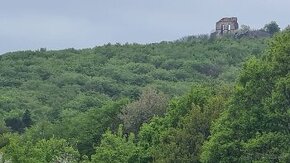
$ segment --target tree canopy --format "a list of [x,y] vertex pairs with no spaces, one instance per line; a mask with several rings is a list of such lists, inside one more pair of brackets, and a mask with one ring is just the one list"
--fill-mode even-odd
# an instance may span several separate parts
[[230,106],[224,111],[219,119],[214,125],[209,141],[205,143],[201,161],[207,162],[289,162],[290,158],[290,130],[289,126],[290,118],[290,97],[290,66],[290,32],[288,31],[277,35],[270,43],[270,47],[266,55],[260,59],[250,59],[245,65],[240,75]]
[[217,38],[210,37],[206,35],[185,37],[175,41],[146,44],[109,44],[92,48],[78,50],[74,49],[54,50],[41,49],[36,51],[21,51],[0,55],[0,163],[2,155],[6,161],[19,162],[180,162],[289,162],[290,158],[289,152],[290,91],[290,32],[286,29],[282,32],[270,26],[264,29],[273,34],[277,32],[272,39],[266,37],[228,36]]

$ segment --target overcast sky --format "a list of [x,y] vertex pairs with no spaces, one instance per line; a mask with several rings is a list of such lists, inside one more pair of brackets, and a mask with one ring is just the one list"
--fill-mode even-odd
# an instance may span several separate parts
[[245,24],[257,29],[261,28],[267,23],[274,20],[283,28],[290,24],[290,0],[0,0],[0,54],[11,51],[45,48],[50,49],[77,48],[88,48],[108,43],[122,43],[129,42],[146,43],[175,40],[181,37],[189,35],[205,34],[209,33],[215,28],[215,24],[220,18],[236,16],[240,25]]

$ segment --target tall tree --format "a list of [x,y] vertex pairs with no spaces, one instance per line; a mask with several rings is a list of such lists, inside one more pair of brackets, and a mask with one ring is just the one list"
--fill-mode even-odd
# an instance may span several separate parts
[[152,88],[146,88],[142,93],[138,100],[127,105],[121,110],[121,114],[119,116],[122,121],[123,121],[125,130],[127,132],[132,132],[137,133],[142,124],[147,122],[154,116],[159,116],[163,115],[166,111],[167,103],[168,103],[168,99],[162,92],[158,92],[158,91]]
[[272,41],[267,55],[261,59],[252,59],[246,64],[240,76],[239,81],[236,87],[235,94],[230,105],[219,119],[212,129],[212,134],[209,141],[203,146],[202,162],[290,162],[290,130],[289,126],[290,118],[290,55],[290,30],[277,35]]
[[25,113],[23,114],[22,121],[24,126],[27,127],[31,127],[31,126],[33,123],[31,118],[31,114],[29,110],[25,110]]
[[270,22],[270,23],[265,25],[264,28],[265,31],[272,35],[280,31],[280,28],[278,24],[274,21]]
[[121,125],[120,126],[117,133],[118,134],[114,134],[110,131],[107,131],[103,136],[101,143],[96,149],[96,154],[92,155],[92,162],[99,163],[106,163],[108,162],[113,163],[128,162],[132,162],[132,163],[137,161],[137,155],[138,149],[136,145],[135,143],[134,145],[134,134],[131,134],[127,137],[123,135],[123,129]]

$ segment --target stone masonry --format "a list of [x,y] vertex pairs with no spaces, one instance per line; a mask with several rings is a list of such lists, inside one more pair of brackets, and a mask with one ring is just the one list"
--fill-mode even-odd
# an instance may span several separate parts
[[221,35],[229,33],[230,34],[234,34],[232,33],[238,32],[236,31],[240,28],[239,27],[237,20],[237,17],[233,17],[227,18],[228,17],[224,18],[223,18],[217,22],[216,23],[216,32],[214,32],[218,35]]

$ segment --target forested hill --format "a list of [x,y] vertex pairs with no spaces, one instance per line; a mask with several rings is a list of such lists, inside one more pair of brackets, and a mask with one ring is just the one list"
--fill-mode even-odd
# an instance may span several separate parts
[[163,42],[154,44],[142,45],[137,44],[113,45],[110,44],[89,49],[80,50],[70,49],[55,51],[45,51],[45,48],[38,51],[25,51],[10,53],[0,56],[0,95],[1,117],[15,117],[19,116],[27,109],[31,112],[34,121],[44,120],[53,121],[59,118],[63,111],[70,109],[74,111],[83,112],[93,109],[99,108],[108,101],[112,101],[123,98],[137,99],[141,91],[145,87],[153,87],[172,97],[181,95],[188,91],[193,84],[198,83],[210,83],[210,84],[223,82],[230,83],[234,82],[244,61],[249,58],[254,56],[259,57],[267,45],[266,39],[238,39],[224,38],[215,40],[211,40],[205,36],[199,37],[187,37],[175,42]]
[[[171,42],[164,42],[144,45],[136,44],[111,44],[83,50],[69,49],[54,51],[48,51],[43,48],[37,51],[24,51],[9,53],[0,56],[0,153],[4,154],[5,159],[15,162],[137,162],[215,162],[219,160],[234,162],[243,156],[245,161],[250,158],[250,153],[257,154],[253,160],[263,160],[263,150],[253,145],[255,143],[264,142],[273,137],[280,136],[281,140],[289,142],[289,138],[285,138],[285,134],[289,134],[289,128],[283,133],[279,133],[283,128],[279,120],[269,124],[277,130],[278,135],[270,134],[263,138],[265,127],[258,127],[259,117],[249,117],[253,126],[237,125],[247,122],[247,114],[253,114],[258,116],[259,108],[268,116],[262,117],[263,122],[268,122],[266,118],[282,118],[285,123],[289,122],[289,101],[279,101],[285,94],[280,94],[285,85],[289,89],[289,50],[289,33],[285,32],[277,35],[275,39],[265,38],[234,38],[230,37],[212,38],[205,36],[190,36]],[[288,113],[267,114],[267,109],[274,110],[278,105],[283,106]],[[284,151],[272,149],[274,153],[283,154],[279,158],[289,158]],[[235,150],[237,146],[249,153],[243,155],[240,150]],[[248,108],[253,107],[253,111],[249,112],[243,111],[244,107]],[[278,100],[277,104],[270,102],[271,97]],[[267,102],[271,103],[272,108],[265,108]],[[227,149],[236,152],[232,155],[227,153]],[[214,126],[210,133],[210,128],[213,122],[217,122]],[[285,98],[290,94],[287,88]],[[284,56],[279,58],[279,50]],[[271,62],[271,64],[261,64],[265,62]],[[220,145],[223,140],[227,144]],[[286,150],[290,150],[286,146],[282,146]],[[241,73],[244,64],[246,68]],[[218,148],[222,153],[216,153]],[[255,80],[262,81],[255,84]],[[241,112],[234,112],[240,108]],[[251,140],[256,136],[258,140]],[[239,139],[243,143],[236,143]],[[243,115],[239,120],[238,115]],[[262,77],[268,75],[266,79]]]

